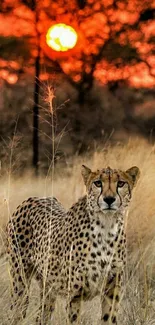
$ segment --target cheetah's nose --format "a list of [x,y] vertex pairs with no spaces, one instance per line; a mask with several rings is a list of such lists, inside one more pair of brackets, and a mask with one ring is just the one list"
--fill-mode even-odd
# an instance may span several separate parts
[[111,196],[108,196],[104,198],[104,200],[110,207],[112,204],[116,199],[115,198]]

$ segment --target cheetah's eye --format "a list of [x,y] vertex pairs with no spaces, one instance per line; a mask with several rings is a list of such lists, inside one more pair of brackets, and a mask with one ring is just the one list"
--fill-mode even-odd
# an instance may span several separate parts
[[94,180],[94,184],[98,187],[102,187],[102,182],[99,180],[95,181]]
[[120,188],[124,186],[126,182],[122,181],[118,181],[117,186]]

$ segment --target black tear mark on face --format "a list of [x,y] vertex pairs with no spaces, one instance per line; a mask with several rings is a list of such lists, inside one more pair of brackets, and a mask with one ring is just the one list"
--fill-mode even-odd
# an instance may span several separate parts
[[[102,195],[102,192],[103,192],[103,187],[102,187],[102,183],[101,180],[96,181],[94,183],[96,186],[101,189],[99,196],[98,196],[98,198],[97,198],[97,204],[100,209],[99,198],[100,198],[100,196]],[[97,185],[95,183],[97,182],[98,184]],[[100,185],[99,185],[100,184]]]
[[122,205],[122,199],[120,194],[119,193],[118,189],[121,188],[126,184],[127,184],[128,188],[129,195],[129,199],[131,199],[131,191],[129,183],[124,181],[118,181],[117,186],[117,193],[120,199],[121,203],[120,205]]
[[120,207],[122,204],[122,200],[121,196],[118,191],[118,185],[116,190],[118,197],[119,195],[120,203]]

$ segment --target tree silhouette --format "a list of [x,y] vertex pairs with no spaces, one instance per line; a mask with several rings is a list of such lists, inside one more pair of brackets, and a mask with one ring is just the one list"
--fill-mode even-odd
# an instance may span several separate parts
[[[50,73],[50,67],[52,64],[52,71],[60,73],[76,88],[79,94],[79,102],[82,103],[86,94],[92,87],[95,79],[99,79],[103,83],[126,79],[130,83],[134,68],[137,76],[137,69],[142,67],[146,70],[150,83],[154,84],[154,78],[153,61],[152,57],[154,52],[154,19],[155,11],[152,1],[148,0],[141,1],[139,0],[118,0],[120,1],[104,0],[72,1],[69,6],[67,0],[59,0],[55,2],[35,0],[25,0],[17,1],[19,10],[15,9],[15,5],[7,7],[7,0],[3,1],[0,9],[1,15],[9,16],[11,11],[16,18],[16,23],[27,20],[28,32],[24,28],[14,35],[10,27],[10,34],[4,39],[5,33],[1,37],[0,57],[7,59],[6,55],[7,47],[11,49],[16,45],[16,56],[18,61],[18,54],[21,62],[21,57],[24,57],[23,63],[27,59],[27,65],[34,65],[35,57],[35,49],[37,41],[35,37],[36,33],[35,20],[36,4],[40,13],[39,24],[38,23],[40,34],[44,36],[49,26],[58,22],[64,22],[74,26],[79,35],[79,39],[76,51],[67,53],[69,57],[50,55],[51,50],[49,49],[49,60],[46,59],[46,53],[44,47],[44,43],[41,44],[44,55],[42,62]],[[28,14],[24,17],[23,7],[24,5],[31,14],[31,18],[28,18]],[[11,51],[11,60],[13,56],[13,51]],[[8,38],[8,44],[5,43]],[[104,71],[104,73],[99,72]]]
[[[107,1],[101,0],[99,1],[87,1],[83,10],[77,10],[72,6],[72,13],[76,12],[75,16],[78,23],[79,32],[82,32],[83,36],[80,49],[75,56],[69,58],[69,62],[62,58],[56,62],[58,68],[65,74],[67,78],[77,89],[79,96],[79,102],[81,105],[84,101],[85,95],[92,87],[96,76],[100,75],[99,69],[106,70],[104,83],[115,81],[116,75],[118,73],[113,73],[113,77],[109,77],[109,75],[114,68],[116,72],[121,70],[123,75],[124,69],[128,70],[130,66],[136,67],[139,64],[144,63],[145,69],[149,69],[149,73],[154,78],[153,67],[149,62],[149,58],[153,55],[154,40],[151,41],[151,34],[149,31],[149,24],[153,26],[154,9],[151,1]],[[63,7],[61,16],[68,14],[68,20],[72,21],[72,17],[66,10],[67,6]],[[53,17],[59,9],[60,3],[58,2],[51,11]],[[129,70],[124,78],[121,76],[120,80],[127,79],[130,75]],[[148,48],[144,55],[143,51],[143,47]],[[149,21],[147,27],[144,23],[144,21]],[[146,29],[148,27],[148,35]]]
[[[155,24],[154,20],[155,14],[155,9],[152,0],[76,0],[68,2],[68,0],[59,0],[55,1],[45,0],[14,0],[12,3],[7,0],[2,0],[0,6],[0,17],[1,21],[0,32],[0,76],[9,82],[9,74],[13,74],[17,76],[19,81],[26,75],[34,76],[35,81],[34,94],[34,131],[33,143],[34,153],[33,162],[37,171],[38,161],[38,123],[39,77],[42,78],[42,71],[46,71],[46,79],[53,77],[53,73],[56,79],[61,78],[66,79],[76,90],[79,113],[79,116],[81,113],[80,109],[83,105],[83,109],[96,80],[109,87],[110,91],[113,93],[124,83],[138,87],[142,86],[147,87],[153,87],[155,83],[154,52],[155,36]],[[78,43],[74,50],[66,52],[66,55],[60,53],[58,55],[45,45],[45,36],[48,28],[52,25],[60,22],[65,23],[74,27],[78,34]],[[87,115],[88,111],[84,113]]]

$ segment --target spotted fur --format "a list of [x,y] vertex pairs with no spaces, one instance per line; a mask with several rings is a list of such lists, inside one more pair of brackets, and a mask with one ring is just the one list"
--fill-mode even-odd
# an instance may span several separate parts
[[26,315],[26,310],[28,305],[29,291],[31,280],[33,276],[37,279],[40,286],[41,298],[41,304],[36,323],[44,325],[49,324],[54,307],[56,298],[59,295],[66,297],[67,322],[71,324],[78,324],[82,300],[90,300],[99,294],[101,298],[101,325],[108,324],[117,324],[117,316],[120,297],[123,286],[122,281],[123,269],[125,264],[126,248],[126,240],[124,227],[126,211],[132,196],[132,191],[139,176],[139,168],[133,167],[125,172],[118,170],[113,170],[109,167],[104,169],[93,172],[87,167],[83,165],[82,172],[84,182],[86,186],[87,194],[81,198],[66,212],[60,203],[54,198],[40,198],[32,197],[25,201],[17,208],[8,224],[7,230],[8,236],[8,252],[10,263],[10,271],[12,279],[12,289],[13,307],[17,310],[14,324]]

